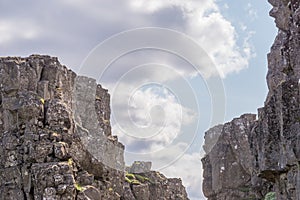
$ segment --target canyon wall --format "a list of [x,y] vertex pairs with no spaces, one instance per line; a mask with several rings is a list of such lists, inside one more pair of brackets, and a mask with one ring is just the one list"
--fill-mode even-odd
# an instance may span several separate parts
[[204,171],[203,191],[206,197],[210,200],[226,200],[257,199],[300,200],[300,194],[300,88],[300,4],[299,0],[268,0],[274,8],[270,11],[270,15],[275,18],[275,23],[279,30],[274,43],[268,56],[268,67],[267,82],[269,90],[264,107],[258,109],[258,116],[250,114],[246,114],[230,122],[212,129],[205,134],[205,146],[206,155],[202,160]]
[[136,200],[179,199],[184,200],[188,199],[185,189],[180,179],[169,179],[158,172],[148,170],[129,174],[125,171],[124,154],[124,145],[119,142],[117,137],[112,135],[110,121],[110,97],[107,90],[98,85],[95,80],[85,77],[78,76],[73,72],[60,64],[57,58],[47,56],[33,55],[27,58],[13,57],[0,58],[0,199],[5,200],[95,200],[103,199],[116,200]]

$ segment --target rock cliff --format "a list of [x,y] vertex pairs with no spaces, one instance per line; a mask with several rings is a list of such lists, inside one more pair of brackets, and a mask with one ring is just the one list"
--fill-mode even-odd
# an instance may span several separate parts
[[[84,200],[117,199],[127,200],[188,199],[185,189],[182,184],[180,179],[169,179],[158,172],[151,171],[148,163],[143,163],[148,167],[146,171],[125,172],[124,157],[123,153],[124,147],[111,132],[110,121],[110,98],[108,91],[104,89],[92,79],[78,76],[73,72],[60,64],[56,57],[33,55],[27,58],[11,57],[0,58],[0,200],[58,200],[71,199]],[[135,168],[139,167],[135,162]]]
[[268,66],[267,83],[269,88],[269,92],[263,108],[258,109],[258,116],[250,114],[243,115],[224,125],[212,129],[205,134],[205,147],[206,155],[202,160],[204,171],[203,191],[206,197],[210,200],[272,199],[283,200],[300,200],[300,194],[300,79],[300,2],[297,0],[268,0],[274,8],[270,11],[270,15],[275,18],[275,23],[279,30],[274,43],[268,56]]

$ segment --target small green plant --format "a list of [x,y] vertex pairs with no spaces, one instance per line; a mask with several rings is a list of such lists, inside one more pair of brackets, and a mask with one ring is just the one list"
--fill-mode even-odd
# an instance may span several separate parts
[[109,192],[113,192],[113,188],[109,188],[109,190],[108,188]]
[[45,99],[44,98],[40,98],[41,103],[44,104],[45,104]]
[[140,185],[141,183],[137,180],[132,180],[131,183],[133,185]]
[[266,194],[264,200],[276,200],[276,193],[274,192],[270,192]]
[[133,174],[126,174],[125,177],[125,181],[131,184],[135,185],[139,185],[142,183],[138,180],[137,180],[135,175]]
[[125,181],[129,183],[133,182],[131,181],[133,180],[128,179],[130,178],[125,177]]
[[78,191],[83,191],[83,187],[78,184],[79,183],[75,183],[75,189]]
[[74,159],[70,158],[68,160],[68,165],[71,167],[73,164],[73,160]]
[[128,172],[125,176],[129,179],[132,180],[136,179],[135,175],[133,174],[129,174]]
[[149,178],[143,176],[138,174],[135,174],[136,179],[141,182],[143,183],[150,180],[149,179]]

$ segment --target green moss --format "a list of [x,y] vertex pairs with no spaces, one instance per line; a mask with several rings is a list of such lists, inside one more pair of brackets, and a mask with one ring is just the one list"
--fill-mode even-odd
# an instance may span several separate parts
[[69,158],[68,161],[68,165],[71,167],[73,165],[73,161],[72,158]]
[[125,175],[128,179],[132,180],[136,179],[135,175],[134,174],[126,173],[126,175]]
[[238,189],[242,192],[249,192],[250,191],[250,187],[248,187],[244,186],[246,187],[241,187]]
[[276,200],[276,193],[274,192],[270,192],[266,194],[264,200]]
[[[129,176],[129,177],[127,176],[125,177],[125,181],[131,184],[135,185],[139,185],[142,183],[138,180],[134,178],[136,177],[134,175],[133,176]],[[126,175],[128,175],[127,173]]]
[[37,97],[43,105],[44,103],[45,105],[45,99],[42,97],[41,96],[37,96]]
[[149,178],[143,176],[138,174],[135,174],[136,179],[141,182],[143,183],[150,180],[149,179]]
[[75,189],[78,191],[83,191],[83,187],[78,184],[79,183],[75,183]]
[[140,185],[141,183],[137,180],[133,180],[132,179],[131,184],[136,185]]
[[131,181],[133,180],[128,179],[130,178],[125,177],[125,181],[129,183],[133,182]]

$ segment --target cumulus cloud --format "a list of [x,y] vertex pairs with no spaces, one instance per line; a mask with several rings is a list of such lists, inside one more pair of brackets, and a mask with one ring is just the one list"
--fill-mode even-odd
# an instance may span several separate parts
[[[148,1],[144,0],[131,0],[130,3],[131,7],[139,12],[154,13],[154,14],[169,8],[176,7],[180,8],[182,17],[185,21],[184,26],[179,29],[195,39],[199,44],[208,54],[216,65],[219,70],[220,76],[225,77],[228,73],[237,72],[248,66],[248,62],[251,57],[251,50],[250,52],[246,49],[237,45],[237,40],[236,31],[231,22],[225,19],[222,15],[215,1],[211,0],[200,1],[179,1],[181,0],[173,1],[160,1],[152,0]],[[249,12],[251,14],[255,13],[250,5]]]
[[[122,98],[117,98],[116,106],[118,110],[114,112],[115,119],[115,123],[113,127],[113,132],[118,134],[123,142],[124,140],[127,145],[134,147],[136,152],[143,153],[156,152],[171,144],[174,139],[180,134],[182,134],[181,130],[182,126],[187,126],[195,120],[196,115],[195,111],[181,105],[175,95],[169,90],[158,85],[152,84],[133,91],[133,94],[127,93],[127,95],[122,95]],[[124,99],[129,99],[127,106],[123,102]],[[148,145],[140,145],[141,141],[143,144],[146,140]],[[115,105],[112,110],[116,110]]]

